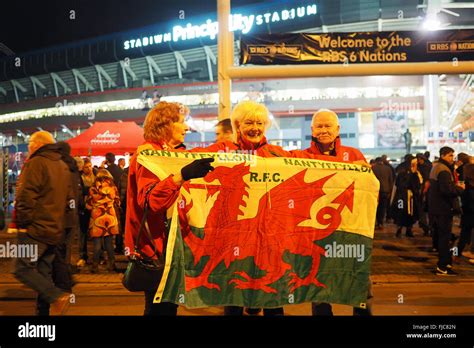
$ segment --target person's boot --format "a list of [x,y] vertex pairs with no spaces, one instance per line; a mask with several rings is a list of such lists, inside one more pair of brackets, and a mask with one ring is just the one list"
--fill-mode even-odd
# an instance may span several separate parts
[[115,273],[116,270],[115,266],[115,264],[114,260],[109,260],[107,266],[107,271],[110,273]]
[[93,262],[91,269],[91,273],[94,274],[98,273],[99,271],[99,264],[97,262]]
[[407,228],[406,233],[406,237],[413,238],[414,236],[414,235],[411,229]]
[[399,238],[401,237],[402,229],[403,228],[399,227],[396,232],[396,237]]
[[58,297],[54,302],[50,304],[50,315],[53,316],[60,316],[65,314],[70,304],[70,294],[65,293]]

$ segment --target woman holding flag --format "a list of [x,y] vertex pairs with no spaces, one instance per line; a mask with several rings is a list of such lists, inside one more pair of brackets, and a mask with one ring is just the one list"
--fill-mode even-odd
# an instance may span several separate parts
[[[279,146],[268,144],[265,134],[271,123],[268,110],[265,105],[257,103],[253,101],[244,101],[235,106],[231,114],[231,120],[234,136],[234,143],[229,141],[217,143],[205,149],[210,152],[219,151],[243,153],[255,155],[262,157],[295,157],[289,152],[284,150]],[[224,309],[224,315],[238,316],[243,315],[243,308],[236,306],[226,306]],[[268,308],[264,309],[264,316],[281,316],[285,314],[282,306],[277,308]],[[250,309],[255,315],[260,310]]]
[[[134,154],[130,161],[128,183],[125,240],[126,249],[131,253],[135,253],[135,244],[138,248],[138,256],[157,258],[155,251],[163,253],[166,237],[166,210],[175,202],[182,184],[189,179],[203,177],[214,168],[209,164],[213,159],[207,158],[195,161],[183,167],[180,171],[169,176],[165,180],[160,180],[153,173],[137,162],[137,157],[140,151],[146,149],[179,151],[183,149],[184,136],[188,128],[185,122],[185,117],[190,110],[184,106],[177,103],[161,102],[147,113],[144,125],[144,134],[145,142]],[[145,292],[145,308],[144,315],[176,315],[178,306],[172,302],[152,303],[157,289]],[[146,225],[154,240],[150,240],[144,232],[138,242],[137,239],[144,214],[146,200],[148,201],[149,213],[146,217]]]

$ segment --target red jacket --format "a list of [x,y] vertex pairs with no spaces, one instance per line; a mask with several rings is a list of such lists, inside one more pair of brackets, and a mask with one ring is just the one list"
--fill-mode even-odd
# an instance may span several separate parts
[[205,148],[197,148],[190,151],[195,152],[218,152],[249,151],[249,154],[256,155],[262,157],[294,157],[291,152],[283,150],[280,146],[269,144],[264,136],[258,145],[256,145],[240,140],[236,143],[228,141],[216,143]]
[[333,161],[343,162],[366,161],[364,156],[358,149],[351,147],[341,145],[340,137],[337,137],[335,141],[335,146],[332,155],[324,155],[321,150],[314,141],[311,142],[311,146],[304,150],[296,150],[291,152],[302,152],[306,154],[321,156],[320,159],[332,160]]
[[[175,201],[179,194],[180,187],[174,183],[172,175],[161,181],[150,171],[137,162],[138,151],[136,151],[130,161],[129,170],[127,196],[127,205],[125,235],[125,245],[132,254],[134,250],[135,241],[138,235],[141,221],[143,216],[143,211],[146,191],[153,183],[158,182],[151,192],[149,198],[149,209],[147,219],[148,225],[158,251],[162,253],[163,247],[164,232],[166,231],[165,225],[166,211]],[[149,256],[153,256],[153,249],[145,231],[143,231],[138,245],[140,250]],[[157,150],[163,149],[162,145],[148,142],[144,144],[147,144]]]

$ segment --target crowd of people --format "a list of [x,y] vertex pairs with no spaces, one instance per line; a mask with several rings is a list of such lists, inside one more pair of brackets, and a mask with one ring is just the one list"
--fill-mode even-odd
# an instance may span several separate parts
[[[411,238],[415,237],[412,227],[416,222],[423,231],[423,236],[432,236],[432,252],[439,252],[439,260],[436,275],[458,275],[453,269],[453,256],[467,257],[469,263],[474,264],[474,195],[474,157],[464,153],[459,153],[456,158],[454,149],[444,146],[439,151],[439,156],[431,162],[429,152],[405,155],[402,163],[395,168],[391,166],[385,155],[378,157],[371,163],[374,173],[380,182],[380,189],[376,223],[376,230],[384,229],[384,222],[392,219],[397,226],[396,237],[401,238],[404,227],[406,237]],[[461,231],[459,237],[452,233],[453,219],[456,215],[460,216],[460,223]],[[464,249],[470,244],[470,251]]]
[[86,158],[75,157],[78,172],[80,179],[81,194],[78,207],[79,221],[79,252],[80,258],[76,265],[80,269],[86,265],[89,259],[87,248],[87,241],[92,238],[93,244],[93,255],[91,269],[92,274],[99,272],[99,263],[106,260],[101,260],[103,251],[107,251],[107,269],[110,273],[115,271],[115,253],[120,254],[124,253],[123,236],[126,207],[123,202],[126,202],[125,192],[127,188],[128,170],[125,166],[125,158],[120,158],[117,165],[114,153],[107,153],[100,167],[93,167],[90,159]]
[[[16,262],[14,274],[21,282],[38,292],[37,310],[40,315],[64,313],[73,284],[70,272],[70,244],[75,226],[79,226],[79,269],[84,268],[89,260],[87,241],[93,240],[92,272],[97,273],[105,251],[107,255],[107,271],[114,272],[115,253],[123,253],[125,249],[140,257],[157,258],[164,250],[166,243],[166,211],[175,201],[184,182],[194,178],[201,178],[214,169],[211,158],[196,160],[186,165],[162,181],[137,161],[138,152],[131,157],[128,168],[122,160],[117,165],[115,155],[109,152],[100,167],[94,168],[89,158],[71,158],[69,146],[65,143],[56,143],[49,132],[39,131],[30,136],[29,156],[18,182],[15,210],[11,227],[17,230],[19,244],[33,243],[39,246],[40,254],[36,262],[20,258]],[[413,237],[412,225],[417,221],[426,233],[433,236],[433,246],[440,254],[436,272],[441,275],[453,275],[450,245],[453,216],[456,212],[458,197],[462,197],[462,231],[458,246],[460,253],[470,242],[473,223],[473,197],[474,185],[472,157],[458,156],[458,167],[454,168],[454,149],[442,147],[439,159],[431,163],[428,154],[407,155],[404,162],[394,170],[384,156],[376,159],[372,165],[373,171],[381,183],[376,229],[382,229],[387,218],[393,218],[398,227],[396,235],[400,237],[404,226],[408,237]],[[282,148],[268,143],[265,135],[271,121],[265,105],[252,101],[245,101],[236,105],[229,119],[220,121],[216,127],[216,143],[208,147],[189,150],[195,152],[250,152],[261,157],[288,157],[309,158],[354,163],[369,167],[364,156],[358,149],[341,145],[339,120],[335,112],[325,109],[317,111],[313,116],[311,125],[312,139],[310,147],[303,150],[286,151]],[[190,110],[181,104],[161,101],[148,112],[144,124],[144,148],[185,151],[184,138],[189,128],[184,121]],[[153,303],[156,288],[144,292],[145,315],[176,315],[178,306],[172,302]],[[318,302],[312,305],[313,315],[332,315],[331,304]],[[369,282],[366,308],[354,308],[354,315],[371,315],[371,287]],[[226,306],[225,315],[243,315],[243,307]],[[281,308],[264,308],[264,315],[285,315]],[[149,237],[137,240],[142,225],[148,229]],[[260,309],[248,308],[248,313],[257,313]],[[150,212],[145,217],[145,205]]]

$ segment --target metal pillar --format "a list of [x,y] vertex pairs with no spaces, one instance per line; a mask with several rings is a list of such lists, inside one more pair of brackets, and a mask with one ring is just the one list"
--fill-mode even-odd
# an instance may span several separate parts
[[2,205],[5,215],[6,218],[8,214],[9,197],[8,182],[8,168],[9,152],[8,148],[4,148],[1,152],[2,164],[1,162],[2,178],[2,184],[3,182],[2,189],[2,196],[3,200]]
[[230,117],[231,107],[232,107],[231,100],[231,79],[227,72],[228,68],[232,67],[234,55],[233,50],[234,45],[233,42],[233,36],[229,29],[230,4],[230,0],[217,0],[218,20],[218,92],[219,96],[218,119],[220,120],[225,119]]
[[439,93],[439,75],[424,75],[423,78],[423,84],[425,89],[424,104],[424,119],[428,121],[427,128],[432,131],[436,133],[439,129],[440,123],[440,116]]

